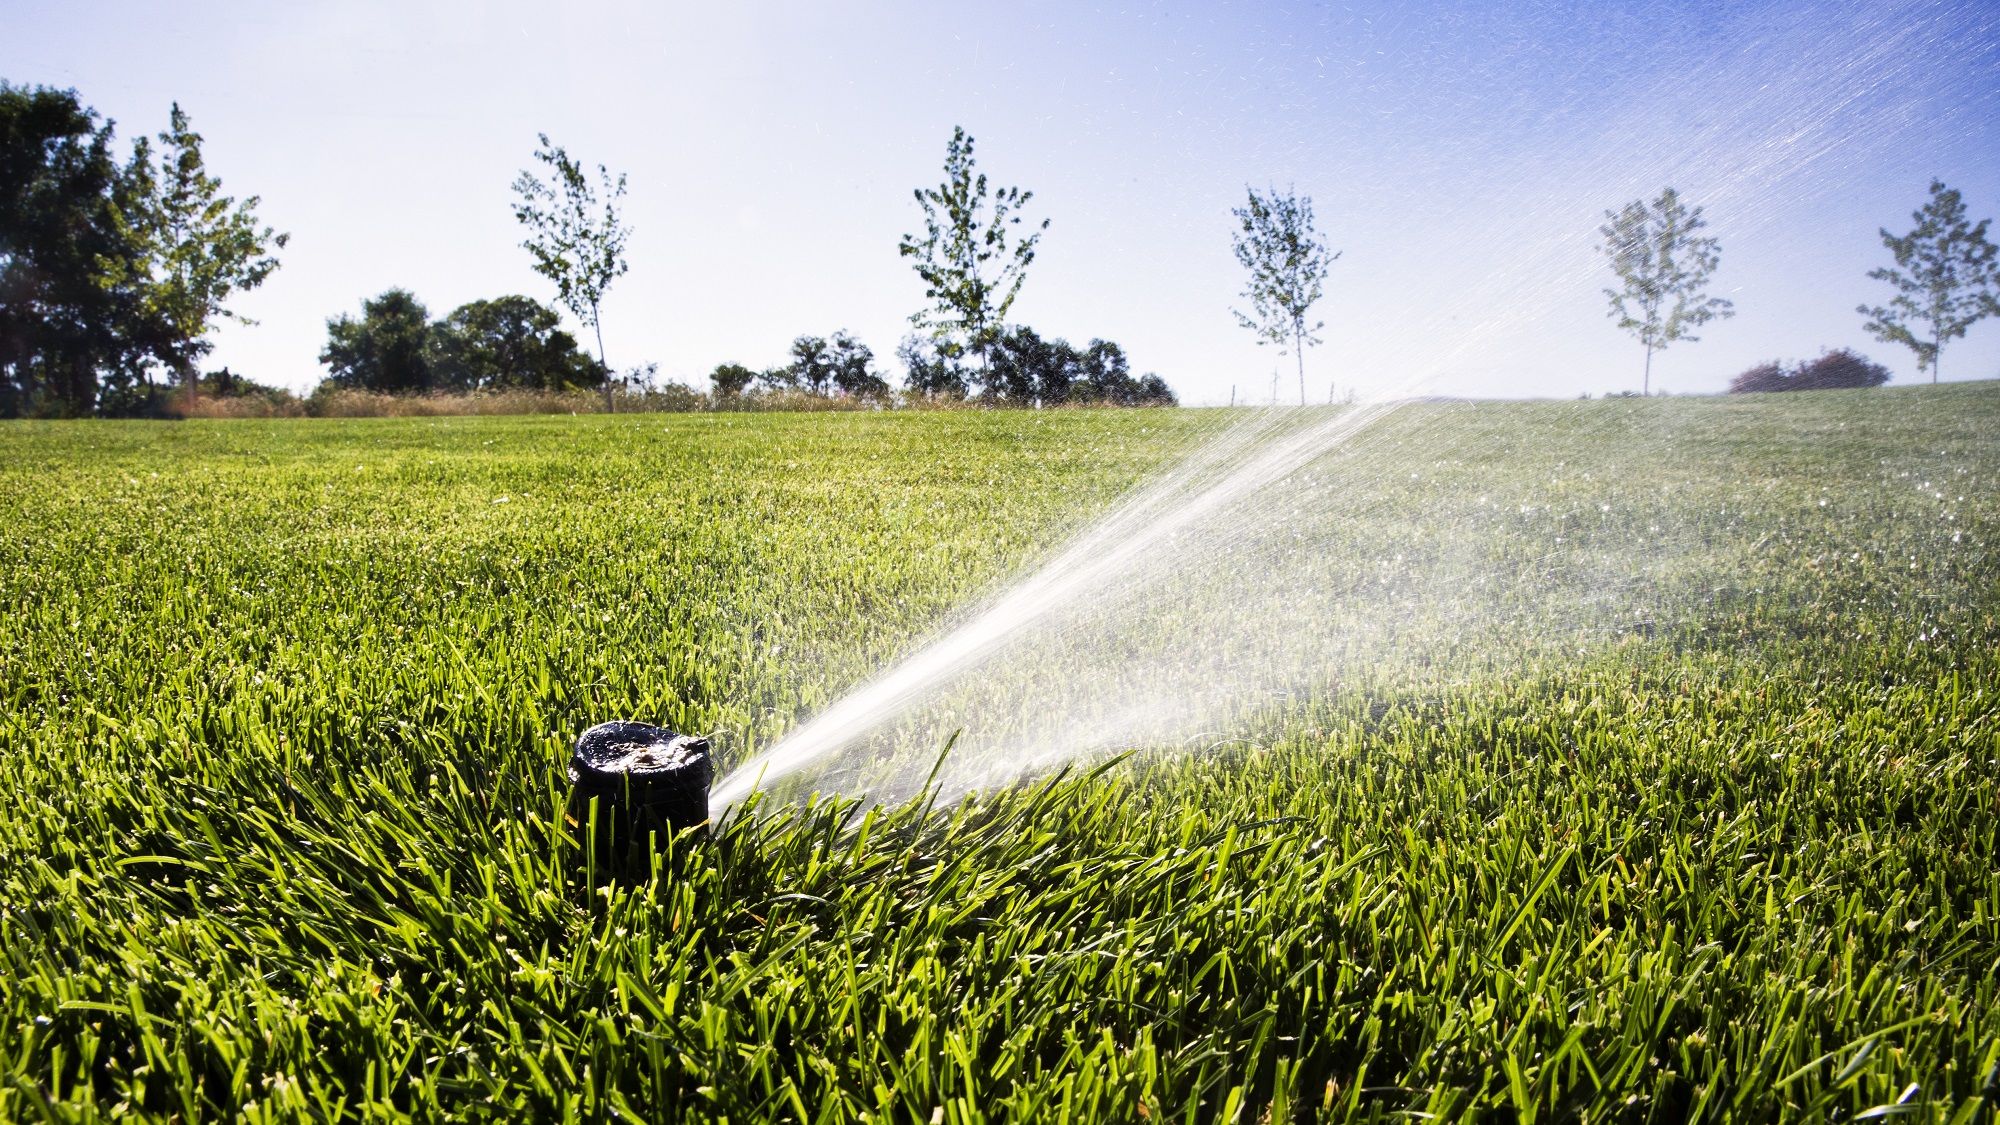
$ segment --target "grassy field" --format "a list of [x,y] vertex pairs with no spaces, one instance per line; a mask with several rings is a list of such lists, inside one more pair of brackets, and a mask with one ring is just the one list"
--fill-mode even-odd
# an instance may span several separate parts
[[[396,419],[6,425],[0,445],[0,1118],[209,1120],[1290,1121],[1403,1118],[1820,1120],[1882,1114],[1990,1122],[2000,1097],[2000,384],[1716,399],[1420,407],[1383,424],[1486,435],[1424,494],[1367,514],[1384,534],[1468,485],[1570,514],[1635,510],[1704,567],[1654,627],[1439,688],[1388,679],[1305,695],[1213,753],[1143,756],[958,803],[774,808],[673,848],[652,881],[594,889],[571,863],[561,767],[576,731],[612,716],[715,732],[729,761],[764,745],[1028,563],[1216,424],[1216,411]],[[1578,452],[1616,460],[1619,475],[1546,484]]]

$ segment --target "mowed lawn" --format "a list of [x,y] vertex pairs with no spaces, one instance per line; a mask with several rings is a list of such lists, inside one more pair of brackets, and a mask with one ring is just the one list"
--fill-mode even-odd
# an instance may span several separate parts
[[[1226,412],[1154,410],[0,425],[0,1118],[209,1120],[1294,1121],[1365,1119],[1814,1120],[1887,1112],[1932,1121],[1992,1121],[2000,1076],[2000,383],[1715,399],[1414,406],[1381,425],[1419,427],[1434,463],[1457,431],[1480,452],[1455,465],[1498,498],[1535,493],[1556,513],[1646,509],[1648,526],[1705,577],[1652,626],[1449,685],[1330,683],[1208,753],[1148,754],[961,802],[776,807],[674,845],[651,880],[594,888],[579,872],[563,815],[568,744],[589,723],[625,716],[716,735],[726,766],[769,742],[986,594],[1220,424]],[[1549,491],[1549,468],[1582,453],[1621,471]]]

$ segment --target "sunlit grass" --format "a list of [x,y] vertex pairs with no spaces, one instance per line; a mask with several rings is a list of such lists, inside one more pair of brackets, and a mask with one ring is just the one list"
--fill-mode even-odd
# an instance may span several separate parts
[[1598,506],[1599,494],[1546,472],[1580,431],[1630,450],[1617,518],[1734,568],[1731,582],[1661,607],[1660,622],[1570,656],[1544,651],[1468,680],[1366,675],[1249,717],[1208,753],[1151,753],[956,804],[768,806],[660,857],[658,878],[595,891],[570,863],[560,765],[576,731],[613,716],[717,734],[726,763],[768,742],[1032,558],[1214,424],[1213,412],[415,419],[7,426],[0,446],[0,1117],[599,1118],[761,1121],[1322,1120],[1491,1111],[1613,1120],[1844,1118],[1884,1106],[1936,1120],[1989,1120],[2000,1089],[2000,564],[2000,387],[1975,386],[1733,400],[1479,406],[1464,425],[1495,435],[1468,472],[1494,504]]

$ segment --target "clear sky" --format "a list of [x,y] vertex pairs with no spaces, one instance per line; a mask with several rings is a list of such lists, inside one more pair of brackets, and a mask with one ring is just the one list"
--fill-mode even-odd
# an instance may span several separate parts
[[[1231,214],[1247,183],[1289,185],[1308,195],[1339,258],[1326,281],[1324,344],[1307,354],[1312,394],[1408,386],[1487,397],[1636,390],[1642,352],[1605,317],[1606,268],[1595,250],[1603,211],[1671,184],[1705,209],[1724,252],[1715,287],[1740,313],[1654,359],[1655,387],[1713,392],[1752,363],[1850,345],[1914,380],[1910,353],[1869,339],[1854,306],[1887,297],[1865,272],[1888,261],[1876,229],[1905,230],[1933,175],[1962,190],[1975,217],[2000,216],[2000,5],[1981,2],[1776,3],[1465,2],[1089,4],[1024,0],[1008,3],[118,3],[0,0],[0,77],[76,89],[128,137],[161,129],[176,98],[205,137],[210,167],[292,240],[277,274],[234,306],[259,324],[221,328],[210,364],[297,389],[316,382],[327,318],[390,286],[410,287],[439,316],[463,301],[515,292],[553,300],[519,245],[509,186],[544,131],[579,157],[629,174],[630,267],[603,310],[608,358],[702,386],[716,363],[777,364],[795,335],[855,331],[887,367],[923,291],[895,244],[921,222],[911,189],[938,181],[946,139],[962,123],[993,181],[1034,190],[1034,212],[1053,220],[1012,319],[1078,343],[1105,336],[1196,403],[1270,398],[1274,370],[1294,397],[1291,360],[1259,346],[1229,315],[1243,281],[1230,250]],[[2000,320],[1985,321],[1944,353],[1946,378],[2000,376]]]

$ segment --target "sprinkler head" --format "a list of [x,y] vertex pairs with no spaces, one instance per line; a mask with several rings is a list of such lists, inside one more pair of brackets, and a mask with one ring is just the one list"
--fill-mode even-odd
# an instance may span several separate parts
[[677,831],[703,826],[708,820],[708,793],[714,774],[708,739],[635,722],[615,721],[595,725],[578,736],[567,770],[572,786],[571,813],[580,828],[590,825],[590,800],[597,798],[597,829],[594,843],[602,860],[615,866],[635,847],[648,853]]

